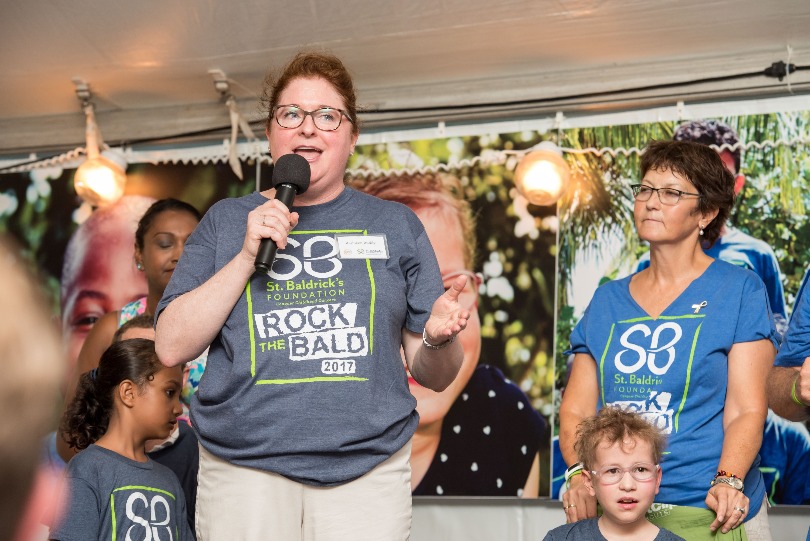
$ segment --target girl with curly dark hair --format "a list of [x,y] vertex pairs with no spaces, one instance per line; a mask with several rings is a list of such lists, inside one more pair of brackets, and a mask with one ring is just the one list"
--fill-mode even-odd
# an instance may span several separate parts
[[50,534],[50,539],[59,540],[85,539],[108,539],[115,536],[114,531],[127,532],[127,538],[147,538],[151,535],[184,540],[194,538],[187,521],[185,498],[178,479],[168,468],[153,461],[145,453],[146,440],[165,438],[172,433],[182,410],[179,399],[182,386],[182,369],[178,367],[164,367],[157,358],[153,341],[141,337],[114,343],[102,355],[98,368],[85,373],[81,376],[76,394],[63,418],[61,432],[70,446],[83,451],[70,461],[66,474],[65,499],[68,503],[64,515]]

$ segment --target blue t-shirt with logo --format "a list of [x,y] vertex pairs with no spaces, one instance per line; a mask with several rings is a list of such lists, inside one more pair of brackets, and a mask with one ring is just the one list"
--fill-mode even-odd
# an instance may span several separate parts
[[194,538],[188,523],[183,491],[175,474],[166,467],[149,459],[145,462],[138,462],[96,445],[91,445],[72,459],[68,464],[63,501],[68,503],[59,523],[50,531],[49,539],[61,541],[108,541],[112,539],[172,539],[176,541],[190,541]]
[[[654,320],[630,296],[629,285],[632,276],[606,283],[597,289],[589,306],[571,336],[571,352],[588,354],[595,359],[600,392],[599,407],[609,405],[637,412],[668,435],[668,448],[662,466],[665,473],[656,502],[706,508],[704,500],[711,482],[718,468],[723,442],[723,413],[728,381],[728,354],[735,343],[767,339],[778,346],[778,338],[768,304],[764,284],[754,273],[716,259],[697,279]],[[762,503],[765,493],[757,458],[744,479],[745,493],[750,499],[750,516],[754,516]]]

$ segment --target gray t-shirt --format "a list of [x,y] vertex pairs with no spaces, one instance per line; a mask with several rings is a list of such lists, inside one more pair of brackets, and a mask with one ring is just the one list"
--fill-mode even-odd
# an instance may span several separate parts
[[[602,534],[598,526],[599,517],[596,518],[586,519],[560,526],[549,531],[542,541],[608,541]],[[653,541],[685,541],[684,539],[665,529],[660,528],[658,534]]]
[[60,541],[107,541],[111,539],[172,539],[180,541],[190,541],[194,539],[188,524],[184,496],[179,481],[172,471],[150,459],[143,463],[135,461],[96,445],[92,445],[72,459],[68,464],[63,501],[67,502],[65,512],[60,521],[51,531],[49,538]]
[[[421,222],[410,208],[347,188],[335,199],[320,205],[293,207],[301,219],[289,237],[286,249],[277,252],[272,275],[254,274],[210,347],[206,369],[191,404],[191,421],[205,449],[237,465],[275,472],[298,482],[323,486],[342,484],[363,475],[407,444],[418,423],[415,400],[409,391],[401,353],[402,328],[421,334],[435,300],[443,291],[437,260]],[[204,283],[238,254],[243,244],[248,213],[268,200],[257,192],[244,197],[219,201],[209,210],[190,238],[157,310],[159,314],[172,300]],[[194,321],[189,321],[186,332],[194,333]]]

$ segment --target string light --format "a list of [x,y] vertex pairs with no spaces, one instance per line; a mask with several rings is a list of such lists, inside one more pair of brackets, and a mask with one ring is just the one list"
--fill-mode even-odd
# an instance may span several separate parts
[[127,164],[125,158],[118,152],[111,150],[100,151],[101,135],[96,123],[93,104],[89,100],[90,96],[89,87],[82,81],[75,81],[77,88],[77,94],[82,103],[86,118],[86,159],[78,168],[74,176],[74,189],[80,197],[92,206],[102,206],[112,204],[123,196],[126,179],[125,171]]
[[[126,148],[126,159],[131,163],[172,164],[194,164],[225,163],[229,161],[234,145],[219,144],[199,147],[139,150],[130,147]],[[347,170],[347,175],[360,178],[376,177],[390,174],[452,172],[476,166],[503,165],[511,155],[519,160],[529,153],[532,149],[518,151],[512,150],[490,150],[481,155],[456,160],[451,163],[445,163],[409,168],[383,168],[363,166]],[[55,156],[39,159],[34,155],[23,163],[13,164],[0,168],[0,173],[13,173],[28,172],[36,169],[62,166],[70,167],[86,152],[80,147]],[[772,140],[741,142],[734,145],[725,144],[720,147],[712,146],[716,150],[748,150],[753,148],[758,150],[780,147],[797,147],[810,145],[810,134],[802,137],[784,138]],[[599,157],[606,155],[613,157],[621,156],[640,155],[643,149],[636,147],[594,147],[580,148],[558,147],[563,154],[591,155]],[[271,159],[266,152],[266,145],[253,141],[236,144],[238,160],[256,160],[262,163],[272,163]]]

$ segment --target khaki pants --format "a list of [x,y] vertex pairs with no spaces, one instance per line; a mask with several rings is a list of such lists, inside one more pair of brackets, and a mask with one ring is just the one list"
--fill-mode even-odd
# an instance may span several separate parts
[[748,541],[773,541],[770,533],[767,509],[769,507],[769,503],[766,497],[758,513],[753,517],[743,524]]
[[365,475],[351,482],[336,487],[317,487],[301,484],[274,473],[236,466],[211,454],[201,446],[196,509],[196,533],[199,541],[397,541],[409,539],[412,515],[410,453],[411,444],[407,443],[403,448]]

